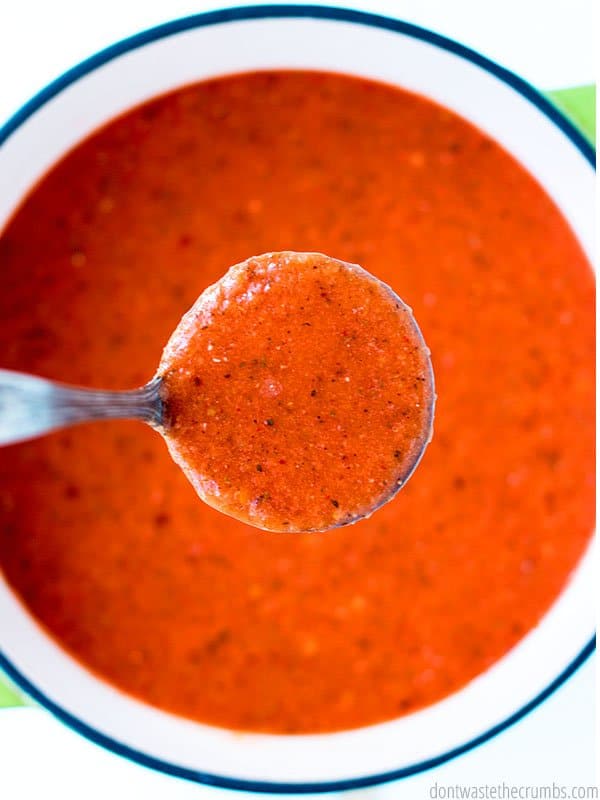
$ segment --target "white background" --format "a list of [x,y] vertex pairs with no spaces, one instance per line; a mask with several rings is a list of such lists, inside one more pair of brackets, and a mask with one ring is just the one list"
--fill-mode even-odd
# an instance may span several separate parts
[[[592,8],[594,0],[364,0],[359,1],[344,4],[396,16],[438,31],[471,46],[509,68],[543,90],[594,81]],[[0,124],[52,79],[87,56],[121,38],[169,19],[218,7],[218,2],[179,0],[1,0],[0,5]],[[428,797],[435,782],[440,786],[508,783],[515,785],[594,785],[594,659],[581,668],[559,692],[521,722],[482,747],[428,773],[391,785],[355,792],[371,800],[405,797],[415,800]],[[212,798],[225,793],[159,775],[117,757],[76,736],[40,709],[0,710],[0,798],[8,800],[32,800],[39,797],[66,800],[101,800],[112,795],[119,800]],[[247,4],[238,0],[224,4]]]

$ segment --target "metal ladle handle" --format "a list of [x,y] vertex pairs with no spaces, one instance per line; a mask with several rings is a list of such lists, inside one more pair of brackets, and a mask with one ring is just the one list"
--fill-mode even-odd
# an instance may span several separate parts
[[103,391],[70,386],[27,374],[0,369],[0,445],[6,445],[33,438],[66,426],[100,419],[138,419],[155,428],[161,428],[163,420],[163,404],[160,391],[162,380],[157,376],[144,386],[137,389],[124,391]]

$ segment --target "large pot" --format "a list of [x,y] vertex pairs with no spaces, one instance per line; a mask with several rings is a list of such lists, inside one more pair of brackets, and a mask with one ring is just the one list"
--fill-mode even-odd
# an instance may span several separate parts
[[[191,82],[225,74],[271,68],[302,68],[332,71],[376,79],[420,93],[457,112],[496,139],[537,178],[562,211],[589,256],[593,247],[593,153],[572,126],[544,99],[520,79],[457,43],[406,23],[346,10],[309,7],[266,6],[219,11],[169,23],[121,42],[76,67],[35,97],[0,132],[0,229],[39,177],[75,144],[116,115],[152,97]],[[33,698],[79,732],[119,754],[168,773],[222,786],[259,790],[302,791],[357,787],[421,771],[462,753],[515,722],[559,686],[592,651],[594,630],[592,557],[589,551],[544,619],[512,651],[461,690],[434,705],[393,721],[347,732],[306,736],[242,735],[189,721],[147,706],[99,680],[65,652],[34,621],[0,577],[0,667]]]

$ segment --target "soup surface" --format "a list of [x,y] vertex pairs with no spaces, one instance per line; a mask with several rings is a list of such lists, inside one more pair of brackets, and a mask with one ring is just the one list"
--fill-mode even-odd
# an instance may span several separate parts
[[165,348],[157,374],[161,375],[169,450],[201,497],[212,506],[244,522],[266,530],[289,532],[325,530],[357,521],[391,499],[411,473],[431,433],[433,386],[429,353],[409,308],[385,285],[361,268],[322,254],[285,251],[254,257],[230,268],[221,279],[206,290],[183,318]]
[[88,425],[0,451],[0,563],[7,579],[31,612],[68,651],[105,679],[156,706],[221,727],[274,732],[326,731],[361,726],[402,715],[454,692],[508,651],[543,615],[566,582],[589,540],[593,523],[593,283],[590,268],[566,223],[539,185],[499,146],[457,116],[420,97],[385,86],[337,75],[283,72],[234,76],[192,86],[151,102],[112,122],[65,157],[27,198],[1,236],[0,340],[2,365],[80,384],[118,389],[141,385],[151,377],[180,315],[225,268],[255,253],[277,250],[322,251],[361,265],[391,285],[413,309],[432,354],[438,394],[434,438],[414,476],[394,500],[365,521],[324,534],[276,535],[254,530],[203,505],[155,432],[138,423],[116,422]]

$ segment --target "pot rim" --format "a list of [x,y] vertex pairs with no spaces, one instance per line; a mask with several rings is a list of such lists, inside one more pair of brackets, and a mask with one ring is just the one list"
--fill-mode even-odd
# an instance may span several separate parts
[[[535,106],[565,135],[595,169],[595,150],[580,132],[554,105],[522,78],[477,52],[451,39],[410,23],[380,15],[346,8],[309,5],[275,5],[265,4],[220,9],[173,20],[130,36],[98,52],[67,71],[49,84],[26,103],[0,127],[0,146],[10,138],[30,116],[62,91],[99,67],[124,54],[148,44],[187,30],[230,22],[267,19],[312,19],[343,22],[378,28],[408,36],[447,51],[468,61],[499,79]],[[80,720],[47,697],[0,652],[0,667],[14,683],[73,730],[119,755],[145,766],[176,777],[219,787],[253,792],[299,794],[348,790],[370,786],[414,775],[440,765],[479,746],[519,721],[549,697],[574,674],[595,650],[594,635],[563,671],[531,700],[498,724],[460,746],[439,755],[400,769],[353,779],[307,783],[288,783],[239,779],[189,769],[146,754],[115,740]]]

